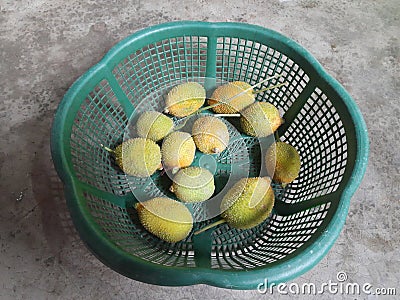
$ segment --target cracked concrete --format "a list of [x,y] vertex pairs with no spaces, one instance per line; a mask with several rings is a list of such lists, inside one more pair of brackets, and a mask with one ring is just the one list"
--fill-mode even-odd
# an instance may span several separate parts
[[[350,282],[369,283],[376,287],[395,287],[400,294],[399,234],[400,186],[399,124],[400,60],[400,5],[397,0],[365,1],[292,0],[248,1],[173,0],[161,1],[63,1],[33,0],[21,2],[2,0],[0,4],[0,165],[1,172],[0,189],[0,299],[226,299],[266,299],[269,295],[260,295],[255,291],[232,291],[201,285],[179,288],[157,287],[127,279],[104,266],[87,250],[77,235],[67,212],[61,184],[53,168],[49,151],[49,132],[55,109],[69,86],[91,66],[97,62],[116,42],[142,28],[159,23],[177,20],[234,21],[251,23],[274,29],[295,40],[308,49],[335,78],[339,80],[355,99],[367,123],[371,145],[370,161],[363,182],[353,198],[345,227],[336,243],[327,256],[312,270],[293,281],[300,284],[306,282],[320,283],[335,279],[338,271],[346,271]],[[339,295],[324,295],[322,299],[337,299]],[[308,296],[292,296],[299,300]],[[276,294],[274,298],[288,298]]]

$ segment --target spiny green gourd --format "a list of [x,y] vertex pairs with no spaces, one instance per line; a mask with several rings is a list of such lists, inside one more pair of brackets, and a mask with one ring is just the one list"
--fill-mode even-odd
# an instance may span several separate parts
[[136,123],[136,128],[138,136],[143,138],[147,138],[152,140],[156,142],[162,139],[171,132],[174,126],[173,120],[167,116],[159,112],[155,111],[146,111],[141,114],[138,119]]
[[190,134],[186,132],[176,131],[166,136],[163,141],[161,149],[162,157],[162,161],[165,169],[171,169],[173,173],[176,173],[179,169],[190,166],[193,161],[195,156],[196,146]]
[[219,224],[226,223],[230,226],[237,229],[249,229],[261,223],[269,217],[273,208],[275,199],[273,190],[271,186],[271,181],[269,177],[256,177],[252,178],[245,178],[241,179],[230,188],[223,198],[220,206],[222,219],[207,226],[194,233],[198,234],[211,228]]
[[265,162],[268,174],[272,176],[274,181],[285,184],[291,183],[293,181],[298,177],[300,171],[301,163],[300,156],[296,149],[292,146],[290,144],[278,141],[270,146],[266,153],[265,158]]
[[274,203],[274,195],[273,190],[270,184],[271,180],[267,177],[257,177],[255,178],[244,178],[238,181],[227,193],[223,198],[221,204],[222,218],[232,227],[239,229],[247,229],[256,226],[265,220],[271,213]]
[[161,168],[161,154],[160,147],[153,141],[148,139],[142,138],[133,138],[125,141],[116,147],[115,150],[111,151],[114,154],[116,163],[126,174],[138,177],[148,177],[152,175],[157,169]]
[[180,84],[171,89],[166,98],[166,105],[165,112],[177,117],[184,117],[189,115],[195,112],[204,104],[206,96],[206,92],[204,88],[201,84],[194,82],[189,82]]
[[265,137],[275,132],[277,128],[281,125],[282,121],[278,109],[273,105],[269,103],[265,102],[255,102],[247,107],[241,111],[241,115],[240,120],[241,126],[244,132],[248,135],[256,137]]
[[[208,99],[208,105],[214,105],[218,103],[222,103],[211,108],[215,113],[225,114],[233,114],[244,109],[246,107],[255,102],[255,97],[251,85],[245,82],[241,81],[236,81],[218,87],[213,93],[210,99]],[[247,90],[247,92],[243,92]]]
[[227,127],[224,122],[219,119],[215,117],[209,116],[205,116],[197,119],[194,123],[192,129],[192,135],[195,143],[198,149],[202,152],[208,154],[214,154],[219,153],[225,150],[229,143],[229,132]]
[[214,180],[213,174],[206,169],[199,167],[189,167],[184,169],[179,170],[177,174],[173,177],[173,183],[170,189],[181,201],[188,202],[199,202],[204,201],[210,198],[213,194],[215,189]]
[[158,197],[147,201],[136,204],[136,209],[141,223],[146,230],[166,242],[175,243],[184,239],[190,234],[193,226],[193,218],[187,207],[182,203],[166,197]]

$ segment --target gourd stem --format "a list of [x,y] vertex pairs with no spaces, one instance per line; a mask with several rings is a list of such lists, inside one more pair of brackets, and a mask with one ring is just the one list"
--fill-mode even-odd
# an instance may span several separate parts
[[199,230],[195,232],[194,231],[194,235],[197,235],[201,233],[218,225],[222,224],[226,222],[224,219],[220,219],[222,220],[219,220],[206,226]]
[[253,94],[256,94],[261,93],[265,91],[280,87],[285,85],[289,82],[284,82],[273,86],[262,89],[261,90],[253,91]]
[[217,117],[239,117],[242,115],[240,114],[215,114],[212,116]]
[[114,154],[115,152],[115,151],[106,146],[102,144],[99,145],[108,152]]
[[275,140],[275,142],[279,142],[280,141],[280,137],[277,129],[274,134]]

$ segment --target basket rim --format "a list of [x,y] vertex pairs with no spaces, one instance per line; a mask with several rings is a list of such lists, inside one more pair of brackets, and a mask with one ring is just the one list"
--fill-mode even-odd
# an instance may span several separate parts
[[[75,81],[66,93],[59,105],[54,118],[51,131],[51,153],[55,168],[65,187],[65,196],[74,224],[82,239],[92,251],[103,263],[122,274],[133,279],[152,284],[172,286],[178,286],[198,284],[206,284],[225,288],[244,289],[254,289],[267,278],[269,284],[289,281],[311,269],[326,255],[337,239],[344,225],[350,204],[350,200],[360,184],[365,173],[368,161],[369,149],[369,142],[366,124],[356,103],[340,83],[324,70],[320,63],[304,48],[294,41],[273,30],[252,24],[229,22],[220,22],[216,23],[195,21],[179,21],[160,24],[143,29],[132,34],[113,46],[103,58]],[[176,267],[159,265],[129,254],[107,239],[104,233],[90,222],[91,216],[87,208],[77,200],[82,194],[72,175],[71,167],[67,165],[66,152],[68,147],[62,132],[68,111],[71,106],[76,95],[95,75],[110,64],[115,63],[113,59],[118,53],[139,39],[159,32],[183,27],[202,28],[217,30],[237,28],[276,39],[285,44],[307,61],[313,68],[317,75],[341,97],[348,110],[354,124],[357,143],[356,159],[350,179],[344,188],[341,195],[338,208],[325,230],[315,241],[295,256],[279,264],[245,271],[212,269],[197,267]]]

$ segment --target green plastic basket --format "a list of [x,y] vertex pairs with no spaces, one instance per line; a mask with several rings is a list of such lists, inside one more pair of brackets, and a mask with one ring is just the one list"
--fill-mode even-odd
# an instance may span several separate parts
[[[159,285],[179,286],[203,283],[226,288],[243,289],[254,289],[267,278],[269,284],[288,281],[309,270],[320,261],[332,246],[344,225],[351,197],[360,183],[366,168],[369,147],[366,126],[357,106],[341,85],[329,75],[306,50],[293,41],[273,31],[257,26],[239,23],[210,23],[189,21],[163,24],[140,31],[120,42],[99,62],[74,83],[60,104],[53,123],[51,144],[54,163],[58,173],[64,183],[67,202],[74,223],[82,239],[96,256],[105,264],[121,274],[136,280]],[[172,244],[161,241],[142,228],[132,207],[136,200],[133,189],[147,197],[166,191],[167,184],[158,173],[149,180],[140,181],[125,175],[113,165],[110,155],[100,145],[116,145],[122,138],[131,116],[135,114],[141,100],[177,82],[199,78],[212,78],[222,81],[241,80],[253,84],[276,74],[282,74],[282,78],[272,80],[270,84],[286,81],[288,85],[257,95],[257,100],[271,102],[282,112],[285,122],[279,129],[280,139],[294,145],[301,155],[302,165],[299,177],[285,188],[275,186],[276,203],[273,214],[262,224],[247,230],[237,230],[223,224],[196,236],[192,234],[182,242]],[[260,146],[255,138],[243,136],[217,157],[216,172],[217,190],[222,190],[227,178],[235,167],[235,159],[243,151],[248,154],[251,175],[260,171],[261,155]],[[162,95],[146,101],[148,106],[158,110],[162,105]],[[195,222],[195,231],[214,220]]]

